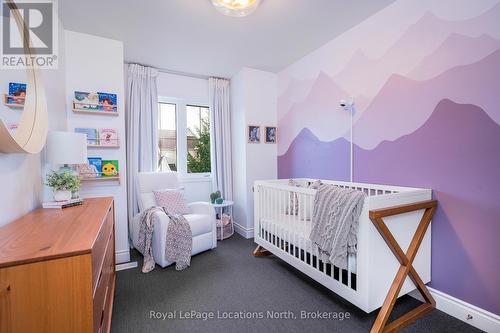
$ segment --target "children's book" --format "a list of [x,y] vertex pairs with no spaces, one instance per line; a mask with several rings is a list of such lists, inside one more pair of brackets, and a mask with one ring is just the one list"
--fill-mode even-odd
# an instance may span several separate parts
[[76,169],[80,176],[84,178],[95,178],[100,177],[100,173],[98,172],[96,167],[94,165],[84,164],[78,164],[77,166],[76,164]]
[[98,94],[94,93],[75,91],[74,94],[74,108],[78,110],[99,110],[99,98]]
[[75,206],[82,205],[83,203],[83,199],[79,198],[75,199],[71,199],[66,201],[60,201],[44,202],[42,205],[43,208],[48,209],[62,209]]
[[113,112],[117,112],[117,95],[115,94],[101,92],[97,92],[99,101],[99,104],[100,110],[104,111]]
[[102,160],[102,176],[105,177],[113,177],[118,176],[119,172],[119,165],[118,160]]
[[6,102],[9,104],[24,105],[25,100],[26,96],[26,84],[22,83],[10,82],[9,85],[9,91],[8,95],[9,95]]
[[97,129],[93,128],[75,128],[75,132],[78,133],[82,133],[87,135],[87,144],[90,145],[99,145],[99,138]]
[[99,174],[103,173],[102,172],[102,167],[103,163],[102,158],[98,157],[89,157],[88,159],[89,165],[92,169],[94,171]]
[[99,141],[101,146],[108,146],[112,147],[114,146],[118,147],[118,137],[116,129],[106,128],[102,128],[100,129],[99,130]]

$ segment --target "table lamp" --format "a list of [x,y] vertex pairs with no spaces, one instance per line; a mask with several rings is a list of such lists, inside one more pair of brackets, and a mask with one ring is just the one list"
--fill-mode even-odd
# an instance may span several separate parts
[[87,164],[87,139],[86,134],[69,132],[53,131],[48,133],[46,148],[46,162],[53,165],[64,165],[59,171],[71,170],[70,165],[83,164]]

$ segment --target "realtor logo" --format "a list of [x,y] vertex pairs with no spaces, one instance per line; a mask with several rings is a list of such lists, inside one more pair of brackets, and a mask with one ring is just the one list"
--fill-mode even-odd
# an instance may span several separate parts
[[[57,4],[55,0],[33,0],[29,1],[25,0],[2,0],[2,10],[1,23],[2,31],[1,35],[2,39],[1,44],[2,48],[1,57],[1,67],[5,69],[17,69],[37,67],[54,69],[57,68],[57,43],[58,37]],[[24,24],[24,29],[19,27],[19,23]]]

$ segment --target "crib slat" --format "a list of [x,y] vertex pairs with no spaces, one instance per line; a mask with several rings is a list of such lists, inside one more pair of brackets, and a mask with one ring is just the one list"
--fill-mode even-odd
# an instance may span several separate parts
[[264,208],[262,204],[262,190],[260,186],[257,187],[257,191],[259,198],[259,209],[258,211],[259,215],[254,218],[257,218],[257,227],[260,229],[257,231],[260,238],[264,238],[262,236],[263,231],[262,230],[262,211]]
[[347,285],[350,289],[351,287],[351,275],[350,264],[349,255],[348,253],[347,260]]
[[267,187],[263,187],[262,190],[262,203],[264,207],[263,213],[264,217],[264,230],[265,230],[264,234],[264,238],[266,241],[267,242],[268,240],[267,235],[269,234],[267,226],[267,203],[266,199],[267,195]]

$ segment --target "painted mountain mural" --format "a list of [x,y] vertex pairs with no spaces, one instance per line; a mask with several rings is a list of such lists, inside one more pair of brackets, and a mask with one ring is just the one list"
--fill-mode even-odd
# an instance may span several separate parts
[[[430,80],[418,81],[394,74],[389,79],[376,97],[366,107],[367,99],[361,97],[356,99],[357,111],[354,120],[354,142],[363,148],[372,149],[385,140],[392,141],[403,135],[409,134],[422,125],[430,115],[434,107],[444,96],[462,103],[470,103],[482,106],[496,122],[500,124],[500,94],[497,89],[500,85],[500,48],[478,62],[453,68]],[[295,104],[289,112],[279,121],[280,133],[278,151],[280,155],[284,154],[293,140],[303,128],[307,128],[322,141],[330,141],[342,136],[349,138],[349,114],[339,108],[338,103],[341,99],[345,99],[349,94],[338,87],[334,81],[324,73],[320,73],[306,99],[301,103]]]
[[[486,34],[500,40],[500,25],[498,21],[500,14],[500,3],[484,14],[472,19],[464,21],[449,21],[441,19],[428,12],[405,32],[393,46],[381,57],[377,59],[369,59],[360,51],[354,54],[351,62],[347,64],[343,70],[333,76],[335,82],[343,89],[347,91],[353,96],[362,95],[373,98],[392,74],[406,75],[415,69],[425,57],[431,54],[444,43],[451,34],[460,34],[465,36],[476,37]],[[464,52],[476,53],[478,50],[469,49]],[[448,63],[445,68],[461,64]],[[441,71],[437,67],[437,72]]]
[[336,138],[344,134],[349,128],[349,114],[339,107],[339,101],[345,99],[349,96],[345,91],[341,90],[329,76],[321,72],[318,77],[314,82],[311,91],[303,102],[294,105],[290,111],[279,121],[278,125],[287,129],[283,132],[279,132],[279,144],[278,149],[280,154],[285,152],[280,149],[286,149],[296,135],[298,135],[303,128],[308,128],[315,133],[320,131],[325,132],[325,129]]
[[314,80],[293,80],[288,84],[286,89],[280,95],[277,102],[278,106],[278,119],[282,119],[284,116],[291,108],[295,104],[301,102],[305,99],[310,92],[314,83]]
[[[384,142],[375,149],[367,150],[355,146],[354,163],[354,181],[359,182],[376,183],[431,188],[435,197],[440,204],[432,225],[432,286],[473,304],[477,304],[494,313],[500,313],[500,300],[497,295],[500,272],[496,264],[500,250],[498,238],[500,234],[500,206],[497,201],[500,196],[500,126],[495,122],[479,107],[468,104],[459,104],[447,99],[439,102],[429,119],[417,130],[392,142]],[[321,142],[306,128],[294,141],[285,155],[278,157],[279,178],[298,177],[313,177],[331,179],[346,179],[348,168],[346,160],[338,159],[349,150],[349,143],[343,138],[330,142]]]
[[[357,107],[354,126],[354,181],[431,188],[440,205],[432,225],[432,286],[445,293],[500,315],[500,285],[500,267],[498,263],[500,224],[500,82],[500,0],[476,1],[457,0],[423,1],[397,0],[392,4],[278,74],[283,93],[279,99],[278,174],[280,178],[305,177],[345,180],[349,179],[350,133],[348,113],[339,111],[338,101],[353,96]],[[375,33],[377,40],[370,39]]]
[[307,178],[330,179],[349,181],[350,177],[350,145],[348,141],[342,138],[336,140],[331,142],[321,142],[309,129],[305,128],[300,133],[294,140],[286,154],[278,157],[278,178],[299,178],[303,177]]
[[456,66],[467,65],[478,61],[500,48],[500,41],[485,34],[478,37],[471,37],[453,33],[433,53],[429,55],[414,69],[407,75],[410,78],[418,80],[428,80]]
[[454,294],[457,290],[469,296],[464,300],[473,304],[483,304],[484,308],[495,313],[500,313],[500,300],[495,292],[500,276],[498,269],[493,263],[498,262],[500,226],[500,206],[497,201],[500,196],[500,156],[499,151],[500,127],[478,106],[457,104],[449,100],[442,100],[426,124],[410,135],[402,137],[393,142],[385,142],[373,150],[356,149],[354,157],[355,161],[354,173],[356,181],[413,186],[432,188],[435,197],[439,202],[439,208],[433,221],[432,229],[433,249],[440,248],[432,253],[432,286],[447,293]]
[[444,96],[461,103],[473,103],[484,109],[495,122],[500,123],[500,49],[478,62],[473,64],[457,67],[449,70],[437,77],[426,81],[415,81],[396,74],[391,77],[354,126],[354,142],[359,146],[366,149],[372,149],[385,140],[391,141],[410,133],[423,124],[431,114],[434,107]]

